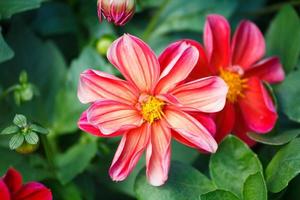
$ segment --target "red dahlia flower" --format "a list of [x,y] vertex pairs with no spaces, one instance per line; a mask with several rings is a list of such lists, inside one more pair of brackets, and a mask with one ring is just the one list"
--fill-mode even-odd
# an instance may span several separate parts
[[227,21],[224,17],[217,15],[209,15],[205,24],[204,35],[204,48],[195,41],[187,40],[185,41],[194,46],[198,49],[200,54],[198,62],[195,68],[188,78],[190,80],[212,75],[218,75],[226,82],[229,87],[226,104],[223,110],[215,115],[215,119],[217,127],[217,131],[215,137],[218,142],[222,140],[227,135],[232,132],[249,144],[250,146],[256,143],[245,134],[249,131],[260,133],[268,133],[274,126],[277,119],[277,114],[272,99],[263,84],[263,80],[269,83],[277,83],[283,80],[285,76],[279,58],[273,57],[262,59],[265,53],[265,42],[262,34],[256,25],[249,21],[242,21],[237,28],[233,37],[232,41],[230,41],[230,27]]
[[98,16],[100,23],[102,20],[102,14],[107,20],[107,21],[111,22],[117,25],[121,26],[128,22],[132,17],[135,11],[135,0],[98,0],[97,7]]
[[[109,172],[113,180],[118,181],[124,180],[134,168],[142,154],[146,150],[147,181],[156,186],[161,185],[167,180],[171,154],[171,136],[184,144],[211,152],[216,152],[217,144],[210,132],[214,130],[214,124],[200,112],[210,113],[220,111],[224,106],[228,87],[220,77],[209,77],[195,80],[191,82],[183,83],[194,67],[197,62],[199,54],[196,48],[184,42],[180,42],[167,48],[158,59],[150,48],[143,41],[133,36],[125,35],[113,43],[108,52],[108,59],[123,75],[126,80],[120,79],[112,75],[94,70],[87,70],[81,74],[78,92],[78,97],[82,103],[91,103],[89,109],[83,113],[78,123],[82,130],[101,137],[112,137],[123,135],[122,139],[112,162]],[[193,111],[193,116],[187,113]]]
[[9,168],[7,172],[0,180],[0,199],[3,200],[52,200],[52,196],[51,191],[42,184],[37,182],[30,182],[23,185],[22,182],[22,177],[20,173],[14,169],[13,168]]

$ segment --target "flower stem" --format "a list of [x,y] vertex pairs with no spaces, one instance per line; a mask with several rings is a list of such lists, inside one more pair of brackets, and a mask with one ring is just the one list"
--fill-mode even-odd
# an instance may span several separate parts
[[55,174],[55,168],[54,157],[52,149],[47,137],[48,136],[42,135],[41,134],[41,139],[45,152],[50,168],[50,169],[54,176]]
[[159,9],[152,18],[149,23],[142,37],[144,41],[150,40],[149,39],[149,38],[154,29],[157,24],[160,17],[162,13],[168,4],[170,0],[164,0],[164,1],[161,5]]

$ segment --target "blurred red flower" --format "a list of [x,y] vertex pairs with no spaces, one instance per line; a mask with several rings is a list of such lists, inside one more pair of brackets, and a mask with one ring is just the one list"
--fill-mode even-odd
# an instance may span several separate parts
[[192,80],[212,75],[217,75],[224,79],[229,87],[226,104],[223,110],[215,115],[217,129],[215,137],[218,142],[222,140],[228,134],[233,133],[237,135],[249,145],[256,144],[245,134],[248,132],[266,133],[272,130],[276,122],[278,116],[272,99],[263,84],[264,81],[270,83],[277,83],[283,80],[285,76],[279,58],[273,57],[262,59],[265,53],[265,43],[264,38],[261,32],[255,24],[246,20],[241,22],[234,34],[232,41],[230,41],[230,27],[228,22],[223,16],[217,15],[209,15],[206,21],[203,35],[204,49],[198,42],[191,40],[184,40],[197,48],[200,54],[198,63],[187,79]]
[[25,184],[22,184],[22,177],[20,173],[13,168],[9,168],[5,175],[0,179],[0,199],[3,200],[52,200],[52,195],[51,191],[42,184],[37,182],[29,182]]

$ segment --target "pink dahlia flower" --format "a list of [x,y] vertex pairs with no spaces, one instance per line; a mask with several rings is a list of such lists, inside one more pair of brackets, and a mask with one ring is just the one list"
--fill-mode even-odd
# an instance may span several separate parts
[[3,200],[52,200],[52,195],[51,191],[42,184],[37,182],[31,182],[24,184],[22,184],[22,177],[20,173],[14,169],[13,168],[9,168],[5,175],[0,179],[0,199]]
[[265,53],[265,43],[264,38],[258,27],[253,23],[249,21],[242,21],[235,32],[232,41],[230,41],[230,27],[228,22],[223,16],[217,15],[209,15],[205,24],[203,37],[204,45],[204,49],[200,44],[195,41],[189,40],[184,41],[197,48],[200,54],[199,59],[195,68],[188,78],[188,80],[193,80],[212,75],[218,75],[228,84],[229,88],[226,104],[223,110],[215,115],[216,126],[217,125],[215,138],[219,142],[227,135],[233,132],[251,146],[256,143],[245,134],[248,132],[266,133],[272,130],[278,117],[273,101],[269,93],[263,85],[263,81],[270,83],[277,83],[283,80],[285,76],[279,58],[273,57],[262,59]]
[[[102,137],[112,137],[123,135],[109,171],[111,178],[116,181],[124,180],[134,168],[142,154],[146,150],[146,170],[148,181],[153,185],[157,186],[161,185],[167,180],[171,154],[171,137],[174,132],[174,138],[187,145],[210,152],[216,152],[217,144],[210,132],[214,130],[214,125],[209,118],[200,113],[213,113],[223,109],[228,88],[223,80],[218,77],[209,77],[184,83],[184,81],[193,69],[198,59],[199,54],[196,48],[184,42],[169,46],[158,59],[148,45],[141,40],[131,35],[124,35],[113,43],[108,52],[108,59],[122,74],[126,80],[120,79],[112,75],[97,70],[86,70],[81,74],[78,92],[78,97],[82,103],[91,103],[90,107],[82,115],[78,123],[81,129],[94,135]],[[193,111],[193,116],[187,113]]]
[[128,22],[132,17],[135,11],[135,0],[98,0],[97,7],[98,16],[100,23],[102,20],[102,16],[104,16],[107,20],[108,21],[113,23],[116,25],[121,26]]

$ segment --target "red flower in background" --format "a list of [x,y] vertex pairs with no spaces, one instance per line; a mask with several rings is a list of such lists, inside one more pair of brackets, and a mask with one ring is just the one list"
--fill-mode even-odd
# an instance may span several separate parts
[[52,200],[52,195],[51,191],[42,184],[37,182],[29,182],[23,185],[22,182],[22,177],[20,173],[14,169],[13,168],[9,168],[5,175],[0,179],[0,199],[3,200]]
[[100,23],[102,20],[102,16],[104,16],[107,20],[108,21],[120,26],[121,26],[128,22],[132,17],[135,11],[135,0],[98,0],[97,4],[97,8],[98,16]]
[[217,75],[223,78],[229,87],[226,104],[223,110],[215,115],[217,130],[215,137],[218,142],[222,140],[227,135],[232,132],[241,138],[250,146],[256,143],[245,134],[250,131],[260,133],[266,133],[272,130],[278,117],[272,99],[263,84],[263,80],[269,83],[277,83],[283,80],[285,76],[279,58],[273,57],[262,59],[265,53],[265,42],[262,34],[256,25],[249,21],[242,21],[235,32],[232,41],[230,41],[230,27],[227,21],[223,16],[215,15],[209,15],[206,22],[203,36],[204,44],[204,49],[197,41],[187,40],[185,41],[198,48],[200,55],[197,65],[188,78],[191,80],[212,75]]

